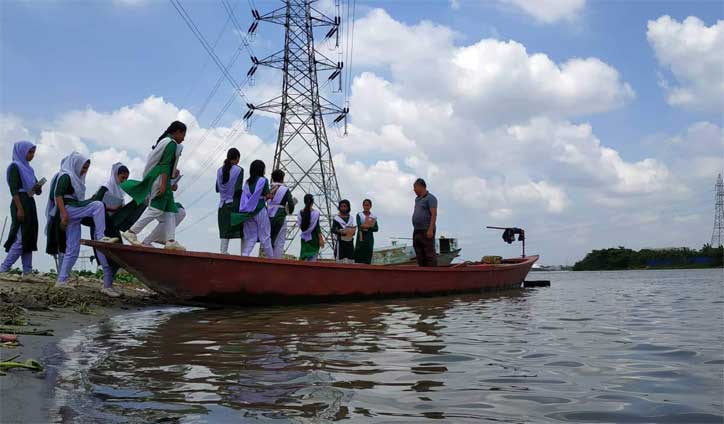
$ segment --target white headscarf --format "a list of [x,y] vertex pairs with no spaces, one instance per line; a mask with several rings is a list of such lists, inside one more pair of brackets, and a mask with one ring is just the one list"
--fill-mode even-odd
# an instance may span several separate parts
[[[169,136],[160,141],[152,150],[148,155],[146,165],[143,172],[144,179],[160,161],[166,148],[169,143],[176,143],[176,147],[175,160],[173,168],[174,172],[177,168],[177,165],[183,148],[183,144],[178,144],[174,139]],[[160,190],[160,177],[158,177],[153,183],[149,195],[149,199],[155,198]],[[169,181],[173,176],[174,175],[169,175]]]
[[84,165],[89,159],[83,155],[77,152],[73,152],[65,158],[61,163],[61,168],[59,176],[66,175],[70,176],[71,184],[74,190],[74,197],[80,201],[85,200],[86,187],[85,184],[86,175],[81,175],[81,171]]
[[124,199],[124,193],[117,181],[118,170],[124,165],[120,162],[112,164],[109,180],[103,185],[108,189],[102,200],[105,205],[112,207],[118,207],[123,205]]

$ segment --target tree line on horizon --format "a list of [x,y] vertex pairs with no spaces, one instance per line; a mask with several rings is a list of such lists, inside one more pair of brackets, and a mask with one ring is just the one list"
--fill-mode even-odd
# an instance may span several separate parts
[[685,247],[662,249],[642,249],[638,251],[621,246],[614,248],[610,248],[590,251],[581,261],[576,262],[573,267],[573,271],[619,270],[669,268],[711,268],[724,266],[724,246],[714,247],[706,244],[699,250]]

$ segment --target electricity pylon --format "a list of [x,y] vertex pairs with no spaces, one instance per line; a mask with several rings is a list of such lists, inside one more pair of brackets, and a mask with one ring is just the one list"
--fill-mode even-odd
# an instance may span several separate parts
[[715,187],[715,208],[714,225],[710,245],[715,248],[724,245],[724,183],[721,175],[719,173]]
[[[319,94],[318,73],[331,72],[327,79],[334,85],[337,78],[341,89],[343,62],[330,60],[316,48],[314,34],[316,28],[328,27],[324,40],[334,40],[339,45],[340,16],[330,18],[312,6],[317,0],[285,0],[284,6],[265,14],[252,10],[255,20],[249,28],[249,34],[253,35],[260,21],[282,25],[285,29],[285,44],[283,49],[262,59],[252,56],[252,66],[247,75],[253,77],[259,65],[283,71],[282,95],[259,104],[247,104],[249,109],[244,118],[249,120],[256,110],[279,114],[280,118],[273,167],[285,171],[285,182],[299,199],[306,193],[314,194],[316,207],[321,211],[320,224],[327,246],[333,248],[336,240],[331,233],[331,225],[340,194],[323,117],[327,115],[334,115],[334,124],[346,121],[348,109],[339,107]],[[290,215],[288,222],[287,249],[298,232],[296,217]],[[301,201],[297,208],[302,208]]]

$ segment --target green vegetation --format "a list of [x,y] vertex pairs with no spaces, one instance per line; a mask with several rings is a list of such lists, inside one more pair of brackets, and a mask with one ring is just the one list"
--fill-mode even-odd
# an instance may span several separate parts
[[724,258],[724,247],[714,248],[707,244],[699,250],[688,248],[650,249],[644,249],[637,251],[623,247],[595,250],[589,253],[580,261],[573,266],[574,271],[613,270],[650,269],[685,268],[705,268],[722,267]]
[[[114,282],[122,284],[126,287],[145,287],[141,281],[131,274],[122,269],[115,275]],[[102,281],[103,275],[102,269],[99,269],[93,273],[93,271],[81,270],[79,271],[75,270],[71,271],[71,277],[82,277]],[[32,271],[34,276],[45,277],[53,280],[57,278],[57,274],[55,270],[51,269],[50,271],[43,273],[36,269]],[[19,276],[23,274],[20,268],[14,268],[8,271],[8,274]]]

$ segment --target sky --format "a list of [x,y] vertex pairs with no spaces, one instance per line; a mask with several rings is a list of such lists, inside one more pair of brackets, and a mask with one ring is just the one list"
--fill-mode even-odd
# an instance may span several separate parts
[[[492,0],[356,1],[352,49],[343,36],[340,48],[320,41],[317,48],[330,58],[352,56],[347,95],[336,93],[320,74],[321,94],[351,107],[346,137],[341,126],[327,126],[341,193],[359,211],[362,198],[372,198],[380,227],[376,246],[388,245],[390,238],[411,236],[412,182],[422,176],[440,201],[438,234],[460,239],[463,259],[475,260],[485,255],[519,256],[521,246],[503,244],[499,233],[484,229],[485,225],[525,227],[528,253],[540,254],[542,264],[572,264],[593,249],[620,246],[633,248],[686,246],[699,248],[710,240],[713,222],[715,178],[724,167],[724,4],[720,1],[680,1]],[[169,1],[154,0],[62,1],[7,0],[0,2],[0,152],[0,168],[8,166],[13,142],[27,138],[39,146],[33,165],[38,176],[53,177],[62,157],[74,150],[90,155],[89,192],[107,179],[112,162],[123,161],[137,177],[152,143],[171,121],[179,118],[190,126],[180,167],[185,175],[176,197],[187,207],[188,220],[179,227],[178,240],[193,250],[217,251],[215,173],[229,146],[241,150],[243,167],[257,157],[272,164],[278,118],[263,114],[246,126],[240,119],[247,109],[226,80],[214,91],[221,73]],[[252,21],[250,5],[264,12],[278,7],[281,2],[256,0],[180,1],[222,62],[231,61],[240,47],[240,37],[224,6],[230,6],[244,31]],[[280,94],[281,74],[271,69],[259,69],[254,81],[243,86],[244,98],[256,104]],[[283,48],[283,28],[262,22],[250,47],[256,56],[263,57]],[[250,65],[249,52],[244,49],[228,71],[241,83]],[[5,184],[0,191],[1,218],[9,211],[10,194]],[[321,0],[317,7],[335,15],[334,0]],[[36,263],[41,270],[51,264],[45,254],[37,254]],[[342,1],[341,16],[347,22],[346,1]],[[224,104],[233,97],[237,100],[222,114]],[[38,198],[38,210],[44,210],[46,198]]]

